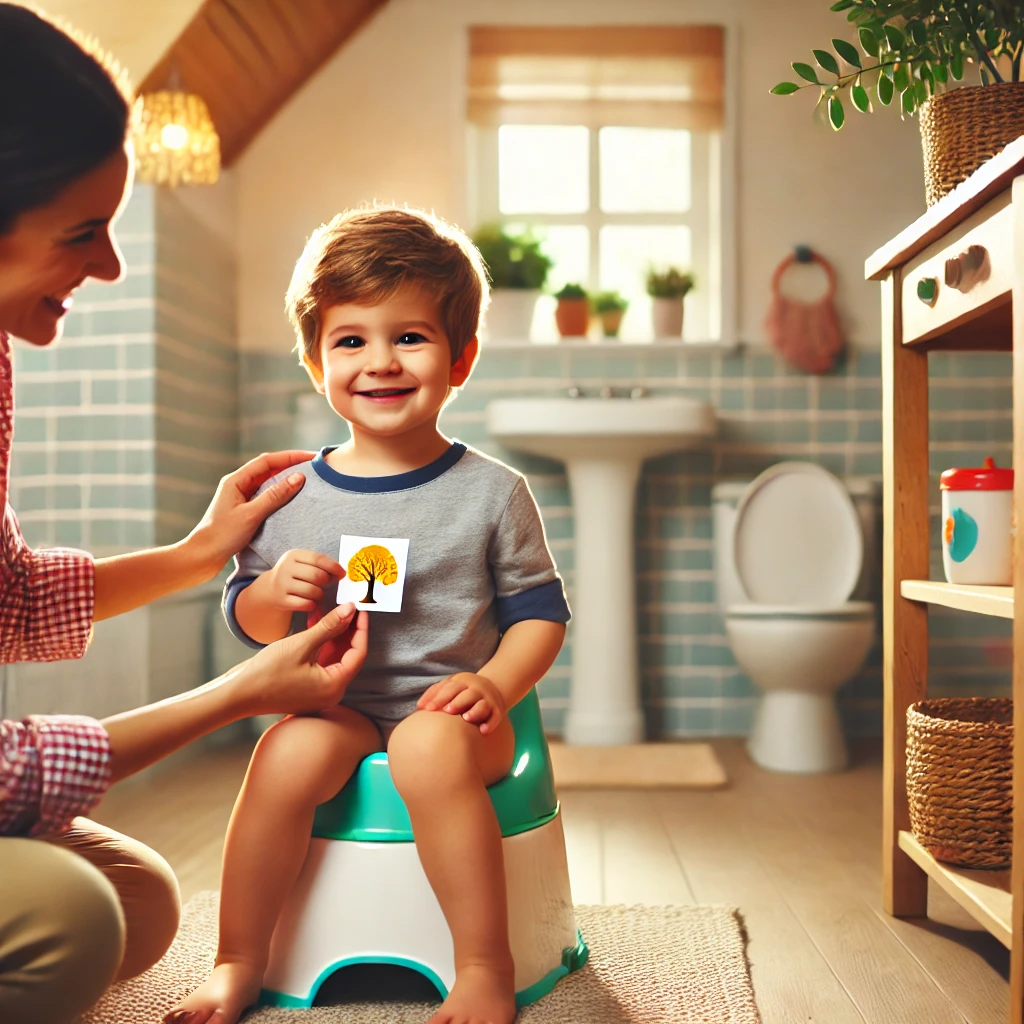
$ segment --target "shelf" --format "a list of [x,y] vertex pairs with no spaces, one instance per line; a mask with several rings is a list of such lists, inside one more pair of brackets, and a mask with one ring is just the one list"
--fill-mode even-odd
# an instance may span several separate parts
[[953,584],[935,581],[905,580],[901,582],[901,594],[905,599],[939,605],[980,614],[1012,619],[1014,615],[1013,587],[1007,586],[984,586]]
[[1011,913],[1010,870],[974,870],[942,864],[921,846],[910,832],[899,831],[899,846],[913,860],[957,902],[1004,945],[1010,949],[1012,930]]

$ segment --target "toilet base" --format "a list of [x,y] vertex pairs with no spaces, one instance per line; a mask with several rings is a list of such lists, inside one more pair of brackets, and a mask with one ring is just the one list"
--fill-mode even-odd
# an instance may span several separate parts
[[817,773],[840,771],[848,765],[847,750],[834,694],[820,694],[795,691],[776,690],[764,694],[758,707],[753,728],[747,744],[750,755],[759,766],[773,771],[801,773]]

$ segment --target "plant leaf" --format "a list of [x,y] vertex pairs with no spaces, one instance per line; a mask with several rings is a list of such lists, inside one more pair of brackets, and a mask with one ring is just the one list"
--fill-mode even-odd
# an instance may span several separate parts
[[879,53],[880,45],[878,38],[869,28],[859,28],[859,36],[862,47],[867,55],[873,57],[877,57]]
[[928,37],[927,30],[924,24],[920,21],[915,19],[906,24],[905,30],[916,45],[922,46],[926,44]]
[[905,37],[899,29],[892,25],[886,24],[883,30],[887,41],[891,50],[896,51],[903,49],[906,43]]
[[916,107],[916,99],[913,87],[907,89],[902,93],[901,104],[903,111],[908,114],[912,114]]
[[953,55],[950,61],[949,71],[952,78],[958,81],[962,79],[963,75],[964,57],[962,52],[958,52]]
[[849,64],[858,68],[862,66],[859,54],[856,48],[851,43],[843,39],[835,38],[831,41],[834,48],[841,58]]
[[801,77],[810,82],[816,84],[821,84],[814,69],[809,64],[798,62],[792,62],[792,69]]
[[909,75],[906,66],[902,63],[894,69],[893,76],[893,83],[897,91],[902,92],[907,89],[909,82]]
[[894,87],[892,81],[887,77],[880,75],[877,82],[877,93],[879,101],[882,105],[887,106],[891,103],[894,92]]
[[839,76],[839,66],[834,56],[827,51],[815,48],[812,52],[818,64],[825,70],[835,75]]
[[770,93],[776,95],[788,95],[794,93],[799,90],[800,87],[794,83],[785,81],[779,83],[770,90]]
[[835,12],[840,12],[854,6],[854,0],[835,0],[837,1],[830,6],[830,11]]
[[946,83],[948,80],[948,71],[945,63],[935,63],[932,67],[932,71],[935,81],[941,83]]
[[857,110],[864,113],[870,112],[870,101],[866,89],[860,85],[856,85],[851,88],[851,97],[853,104]]
[[918,106],[924,103],[928,98],[928,89],[927,84],[923,81],[919,80],[911,84],[914,91],[916,100]]
[[842,103],[838,96],[833,95],[829,100],[828,105],[828,112],[829,120],[834,130],[838,131],[842,128],[845,116]]

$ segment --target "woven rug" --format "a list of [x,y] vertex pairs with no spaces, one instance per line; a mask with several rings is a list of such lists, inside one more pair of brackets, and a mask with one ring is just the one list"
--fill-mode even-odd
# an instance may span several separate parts
[[563,789],[716,789],[727,783],[726,773],[713,748],[707,743],[656,742],[621,746],[574,746],[551,741],[550,749],[556,788]]
[[[520,1011],[518,1024],[760,1024],[746,957],[746,939],[739,913],[731,907],[581,906],[576,908],[577,922],[591,951],[588,965],[562,980],[549,995]],[[163,960],[143,976],[115,985],[83,1020],[83,1024],[158,1024],[163,1014],[205,979],[212,966],[216,941],[217,893],[203,891],[186,904],[178,936]],[[382,987],[379,1000],[369,1002],[364,983],[356,1001],[304,1010],[256,1009],[244,1018],[246,1024],[424,1024],[439,1005],[419,989],[413,1001],[393,1002],[394,986]],[[343,985],[332,985],[337,1002],[345,998]],[[337,981],[354,968],[348,968],[331,979]]]

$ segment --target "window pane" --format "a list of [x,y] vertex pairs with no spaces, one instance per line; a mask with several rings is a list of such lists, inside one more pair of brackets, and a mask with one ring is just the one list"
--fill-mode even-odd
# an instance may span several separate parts
[[691,135],[686,130],[622,127],[603,127],[599,132],[600,168],[600,203],[602,211],[621,213],[646,212],[686,212],[691,203]]
[[645,289],[645,275],[651,263],[661,268],[671,265],[687,270],[691,265],[691,234],[689,226],[605,226],[601,228],[599,238],[600,284],[601,290],[618,290],[630,303],[622,323],[622,336],[627,339],[642,339],[652,337],[650,302]]
[[589,210],[589,129],[582,126],[501,125],[498,131],[499,155],[499,206],[501,214],[534,213],[581,213]]

